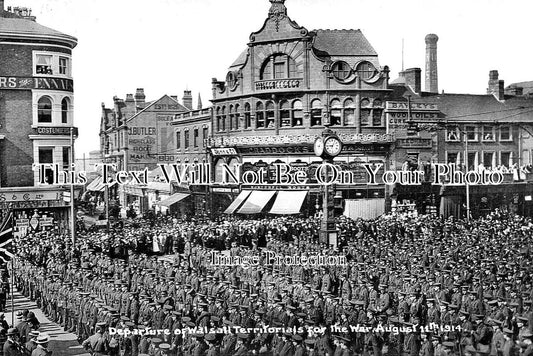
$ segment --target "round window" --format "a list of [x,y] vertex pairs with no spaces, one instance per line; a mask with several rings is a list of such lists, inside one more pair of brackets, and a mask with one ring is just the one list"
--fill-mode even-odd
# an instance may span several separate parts
[[350,74],[351,74],[352,70],[348,63],[347,63],[343,61],[336,61],[332,66],[332,71],[334,78],[340,81],[344,81],[349,78]]
[[359,77],[363,80],[369,80],[373,78],[377,73],[377,71],[373,64],[367,61],[366,61],[359,63],[357,66],[356,71]]
[[236,87],[238,83],[237,75],[233,72],[229,72],[227,75],[226,80],[228,87],[232,90],[234,90]]

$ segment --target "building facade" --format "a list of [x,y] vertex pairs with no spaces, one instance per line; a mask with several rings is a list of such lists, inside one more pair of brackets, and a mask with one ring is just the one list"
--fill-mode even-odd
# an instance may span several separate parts
[[[357,171],[358,180],[338,188],[338,193],[352,204],[354,211],[372,211],[377,215],[385,209],[386,186],[382,185],[368,187],[361,166],[363,162],[381,163],[385,169],[393,138],[387,134],[384,116],[385,104],[392,91],[388,88],[389,72],[387,66],[381,66],[376,52],[360,30],[321,30],[309,31],[289,18],[283,0],[270,0],[271,4],[267,19],[260,30],[251,34],[247,48],[230,67],[224,81],[213,79],[213,137],[211,149],[216,181],[220,182],[222,175],[222,165],[241,166],[243,170],[272,170],[275,163],[286,163],[295,170],[305,170],[309,177],[310,186],[304,200],[298,199],[303,207],[293,207],[314,213],[321,200],[321,189],[312,183],[313,171],[322,161],[312,153],[314,140],[328,127],[337,133],[344,144],[342,154],[335,159],[347,169]],[[290,188],[269,184],[214,186],[214,200],[220,204],[213,209],[221,213],[236,196],[235,192],[245,190],[259,196],[263,190],[286,191]],[[222,193],[216,194],[217,189],[226,189]]]
[[[23,235],[25,231],[56,227],[68,230],[68,203],[64,199],[64,190],[54,178],[54,171],[72,170],[73,141],[77,136],[77,130],[74,126],[73,108],[74,104],[74,87],[72,75],[72,52],[77,44],[76,38],[38,24],[28,8],[9,8],[4,11],[4,2],[0,1],[0,193],[0,209],[4,215],[13,210],[18,233]],[[38,164],[51,165],[42,170],[33,168]]]

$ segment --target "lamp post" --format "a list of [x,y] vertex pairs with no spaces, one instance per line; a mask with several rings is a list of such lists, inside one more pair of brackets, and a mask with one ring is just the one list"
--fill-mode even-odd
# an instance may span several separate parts
[[[460,129],[459,129],[461,132],[464,139],[464,156],[465,170],[465,174],[467,173],[469,168],[468,165],[468,136],[466,130],[464,131]],[[468,180],[465,179],[465,183],[466,203],[466,221],[470,223],[470,193]]]
[[[76,241],[76,220],[75,211],[74,188],[74,182],[70,182],[70,200],[71,226],[71,234],[72,244],[74,245]],[[70,126],[70,162],[72,169],[75,169],[74,160],[74,143],[73,134],[74,128]]]

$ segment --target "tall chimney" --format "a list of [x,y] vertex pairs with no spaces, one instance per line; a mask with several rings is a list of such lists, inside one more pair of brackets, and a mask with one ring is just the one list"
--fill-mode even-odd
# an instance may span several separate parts
[[185,90],[184,93],[184,95],[182,99],[183,105],[189,110],[193,110],[192,99],[193,101],[192,95],[190,90]]
[[438,80],[437,57],[437,46],[438,36],[434,34],[429,34],[425,37],[426,49],[426,57],[425,80],[425,88],[426,92],[434,93],[438,93]]
[[505,89],[504,88],[504,80],[499,80],[499,74],[497,70],[491,70],[489,73],[489,80],[488,85],[487,94],[491,94],[495,96],[498,100],[504,100]]
[[0,0],[0,17],[3,17],[4,16],[3,12],[4,14],[4,0]]

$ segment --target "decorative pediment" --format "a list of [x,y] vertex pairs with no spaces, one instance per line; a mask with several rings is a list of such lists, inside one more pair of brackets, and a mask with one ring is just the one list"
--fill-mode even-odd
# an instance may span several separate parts
[[254,44],[257,43],[282,40],[297,39],[308,36],[308,30],[300,26],[289,18],[287,14],[287,10],[284,4],[285,0],[269,0],[272,4],[269,13],[268,17],[260,31],[254,32],[250,35],[250,42]]

